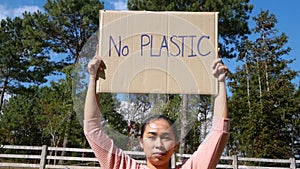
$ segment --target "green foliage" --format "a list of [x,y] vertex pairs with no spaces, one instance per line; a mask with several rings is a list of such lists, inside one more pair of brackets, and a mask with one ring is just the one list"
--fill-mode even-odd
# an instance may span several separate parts
[[4,97],[4,94],[17,94],[24,93],[28,92],[28,86],[35,84],[40,84],[46,82],[46,76],[50,74],[54,69],[54,62],[50,61],[50,57],[45,50],[44,46],[44,42],[40,39],[36,39],[36,31],[32,31],[28,37],[28,27],[23,19],[17,17],[13,19],[8,18],[1,21],[0,30],[0,83],[2,90],[1,89],[0,111]]
[[35,14],[38,15],[43,15],[47,18],[38,23],[39,28],[49,36],[47,40],[51,45],[52,49],[56,52],[68,52],[68,56],[65,61],[65,64],[74,59],[76,64],[80,52],[83,47],[89,38],[98,30],[99,16],[99,10],[103,8],[103,4],[97,0],[48,0],[44,6],[45,14]]
[[200,4],[199,1],[191,0],[182,1],[182,0],[158,0],[143,1],[137,0],[128,0],[128,8],[131,10],[141,10],[160,11],[198,11],[199,9]]
[[65,74],[67,75],[65,79],[61,79],[57,84],[52,82],[50,87],[45,87],[41,88],[41,97],[38,103],[42,106],[43,117],[47,119],[47,121],[44,126],[46,135],[51,136],[51,146],[63,146],[63,142],[66,137],[68,138],[68,146],[72,146],[76,147],[80,146],[84,146],[85,142],[83,138],[83,132],[75,113],[73,109],[72,90],[72,77],[70,72],[72,71],[72,65],[64,69]]
[[[12,69],[7,70],[8,65],[0,64],[5,66],[1,72],[10,72],[11,75],[2,77],[0,82],[4,84],[1,97],[3,96],[6,88],[18,87],[19,81],[28,83],[35,82],[47,82],[43,77],[51,72],[64,73],[67,77],[66,81],[62,80],[58,83],[52,83],[50,88],[41,88],[30,91],[32,94],[40,91],[40,100],[34,100],[38,106],[44,107],[44,109],[39,108],[43,116],[37,116],[42,121],[48,120],[50,121],[42,123],[46,126],[37,126],[45,129],[42,133],[51,138],[51,145],[55,146],[57,145],[64,146],[69,142],[69,146],[78,146],[83,138],[82,131],[73,131],[77,129],[81,130],[75,113],[72,109],[72,89],[71,80],[72,76],[70,73],[72,68],[66,66],[72,64],[72,61],[77,61],[80,52],[86,42],[98,29],[98,16],[99,10],[103,8],[103,4],[97,0],[48,0],[44,6],[45,12],[38,11],[33,13],[24,13],[24,19],[16,18],[14,22],[16,24],[12,26],[9,19],[7,23],[2,20],[1,29],[1,45],[11,45],[8,47],[0,49],[0,54],[8,55],[7,58],[1,56],[1,61],[14,66]],[[61,55],[61,62],[55,64],[48,61],[50,51],[58,53],[68,53],[68,55]],[[40,58],[37,60],[25,60],[28,58]],[[13,81],[12,75],[14,75],[18,81]],[[6,39],[12,39],[11,42],[6,43]],[[13,115],[4,112],[5,116]],[[27,91],[22,90],[23,94],[26,95]],[[17,56],[8,56],[12,53]],[[12,82],[16,83],[9,86]],[[22,69],[28,70],[24,72]]]
[[294,145],[293,143],[294,156],[298,159],[300,159],[300,112],[300,86],[298,86],[298,89],[295,95],[295,99],[296,105],[295,103],[296,112],[299,112],[295,114],[293,118],[292,116],[293,127],[292,127],[293,139]]
[[181,99],[180,95],[170,94],[171,95],[167,95],[167,101],[164,107],[163,108],[161,113],[167,116],[173,120],[174,121],[178,118],[180,114],[177,112],[180,112],[181,108]]
[[194,153],[198,148],[200,143],[205,139],[209,132],[212,125],[212,120],[213,112],[212,114],[213,106],[213,97],[206,95],[191,95],[189,96],[188,107],[188,125],[186,129],[187,129],[188,133],[186,137],[186,146],[185,153],[190,154]]
[[[71,80],[74,76],[70,73],[73,67],[66,67],[78,59],[81,50],[88,39],[92,35],[98,30],[98,16],[99,10],[103,8],[103,3],[96,0],[48,0],[44,6],[45,12],[38,11],[33,13],[24,13],[24,26],[26,29],[25,33],[29,40],[34,39],[43,44],[36,44],[33,48],[40,46],[47,49],[60,54],[60,63],[56,64],[57,67],[51,69],[51,71],[55,71],[59,73],[64,73],[67,77],[66,81],[62,80],[57,83],[52,83],[50,88],[41,88],[41,94],[44,93],[39,102],[45,109],[41,109],[44,116],[39,116],[42,120],[46,119],[50,120],[43,126],[45,129],[44,134],[51,137],[51,145],[56,146],[56,145],[65,146],[68,142],[70,147],[71,145],[78,146],[83,143],[82,139],[84,138],[75,113],[72,108],[72,87]],[[45,64],[44,68],[47,68],[48,63],[42,62]],[[30,41],[25,41],[28,46]],[[67,55],[61,54],[63,53],[67,53]]]
[[72,83],[70,77],[66,77],[67,81],[63,79],[56,83],[51,83],[51,86],[39,87],[35,86],[31,88],[33,92],[28,93],[25,95],[17,95],[9,99],[9,101],[5,102],[2,115],[0,116],[1,122],[0,128],[7,133],[10,138],[1,138],[1,143],[25,145],[41,145],[45,144],[51,146],[62,146],[67,133],[69,142],[67,144],[71,147],[86,147],[82,128],[80,126],[79,122],[73,109],[73,102],[71,96]]
[[275,16],[266,11],[262,11],[258,16],[254,18],[256,25],[254,32],[259,34],[259,38],[255,41],[245,40],[241,47],[241,51],[239,58],[244,64],[236,69],[236,73],[230,75],[231,82],[229,84],[231,90],[233,94],[230,100],[230,113],[232,117],[231,123],[232,129],[230,143],[230,148],[232,153],[240,154],[247,157],[268,158],[289,158],[292,153],[293,141],[297,131],[292,131],[295,126],[294,119],[299,116],[297,105],[295,98],[295,87],[292,83],[293,78],[297,75],[295,71],[289,69],[288,65],[294,61],[283,58],[291,49],[285,46],[288,40],[285,34],[278,35],[275,26],[277,22]]
[[[0,142],[2,143],[20,145],[38,145],[44,142],[44,144],[46,139],[43,135],[43,131],[40,125],[43,125],[43,121],[41,121],[37,118],[41,115],[40,107],[36,105],[37,99],[34,94],[28,94],[27,96],[21,95],[17,95],[11,98],[10,98],[9,102],[5,102],[3,106],[3,112],[0,117],[1,117],[1,121],[0,128],[10,134],[11,139],[5,138]],[[37,86],[32,88],[37,89]]]
[[101,113],[105,121],[114,129],[120,133],[125,134],[126,134],[126,130],[125,129],[127,125],[126,121],[122,118],[124,117],[116,111],[116,107],[117,107],[119,103],[118,102],[115,94],[106,93],[102,93],[101,95],[100,93],[100,105]]
[[127,129],[129,126],[125,120],[123,116],[123,115],[116,111],[116,110],[120,103],[118,101],[116,97],[116,94],[106,93],[101,93],[100,96],[100,107],[102,118],[102,126],[104,130],[114,141],[115,145],[116,145],[124,150],[131,150],[131,145],[130,147],[132,140],[130,140],[128,136],[130,136]]

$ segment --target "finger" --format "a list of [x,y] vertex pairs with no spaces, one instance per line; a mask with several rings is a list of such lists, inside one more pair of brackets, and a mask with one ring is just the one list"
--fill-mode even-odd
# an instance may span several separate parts
[[225,73],[228,73],[229,70],[227,66],[224,65],[224,69]]
[[216,61],[214,64],[213,70],[213,74],[216,75],[218,74],[220,70],[219,71],[221,64],[219,61]]
[[224,73],[227,74],[228,72],[228,67],[223,64],[219,62],[216,62],[215,68],[213,70],[213,75],[217,76]]
[[223,64],[223,63],[221,59],[222,58],[220,58],[216,59],[213,63],[212,67],[213,67],[214,70],[218,64]]
[[228,71],[228,67],[221,63],[218,63],[216,67],[216,71],[217,70],[221,72],[224,71]]

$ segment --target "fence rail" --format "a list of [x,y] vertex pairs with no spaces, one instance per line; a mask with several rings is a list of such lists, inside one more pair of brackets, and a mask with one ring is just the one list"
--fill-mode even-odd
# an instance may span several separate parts
[[[46,145],[40,146],[29,146],[7,145],[0,145],[0,169],[4,168],[6,169],[21,168],[19,167],[26,168],[51,169],[100,169],[100,166],[91,149],[77,148],[46,147]],[[295,158],[285,159],[273,159],[253,158],[249,158],[233,156],[222,156],[216,168],[225,169],[300,169],[300,160],[295,160]],[[134,158],[139,162],[145,164],[144,152],[125,151],[125,153]],[[180,162],[175,160],[179,157],[186,158],[190,157],[190,154],[174,154],[172,157],[172,168],[176,165],[180,164]]]

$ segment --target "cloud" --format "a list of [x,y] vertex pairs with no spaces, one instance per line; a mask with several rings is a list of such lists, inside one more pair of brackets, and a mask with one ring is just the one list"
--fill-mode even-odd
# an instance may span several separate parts
[[23,16],[22,15],[25,11],[30,12],[34,12],[40,10],[41,12],[41,9],[37,6],[21,6],[23,7],[19,7],[12,10],[13,17],[19,16]]
[[0,5],[0,20],[4,19],[9,15],[9,11],[4,7],[6,6]]
[[110,2],[113,6],[115,10],[127,10],[127,1],[117,0],[119,1],[111,2]]
[[23,16],[22,15],[25,11],[30,12],[34,12],[38,10],[42,10],[37,6],[30,6],[28,5],[15,8],[8,8],[5,6],[0,4],[0,20],[4,19],[8,17],[12,18],[17,17]]

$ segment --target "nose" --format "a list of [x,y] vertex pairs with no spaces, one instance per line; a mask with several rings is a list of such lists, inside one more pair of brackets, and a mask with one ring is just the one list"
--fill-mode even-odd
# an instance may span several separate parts
[[157,137],[156,141],[155,139],[155,148],[157,148],[161,149],[163,146],[162,139],[160,137]]

